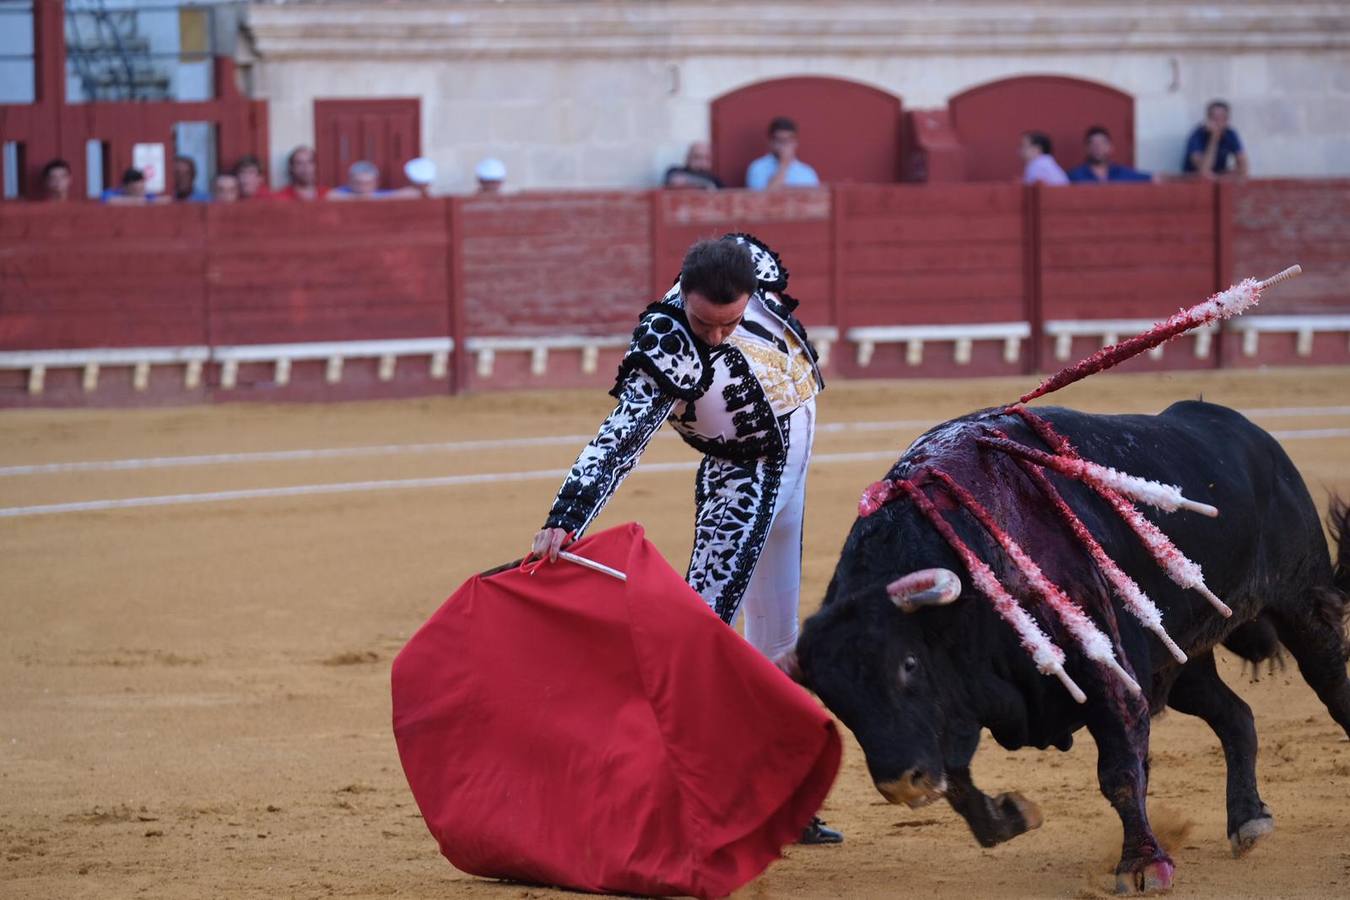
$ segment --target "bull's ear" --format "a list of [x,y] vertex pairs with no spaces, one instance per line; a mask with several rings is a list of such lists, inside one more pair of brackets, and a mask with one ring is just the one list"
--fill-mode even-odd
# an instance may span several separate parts
[[942,568],[930,568],[911,573],[887,585],[887,593],[898,608],[905,612],[913,612],[921,608],[949,604],[959,598],[962,588],[960,578],[950,570]]

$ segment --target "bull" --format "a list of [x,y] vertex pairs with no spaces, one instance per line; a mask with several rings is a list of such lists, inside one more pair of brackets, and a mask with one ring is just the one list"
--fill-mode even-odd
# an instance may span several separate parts
[[[918,439],[888,472],[888,482],[911,485],[853,523],[821,608],[804,625],[794,661],[801,679],[857,737],[876,787],[888,801],[916,806],[944,797],[985,847],[1001,843],[1042,824],[1035,803],[1015,792],[989,797],[974,784],[970,765],[984,727],[1002,747],[1070,748],[1075,732],[1086,726],[1098,746],[1098,785],[1122,821],[1124,837],[1116,884],[1121,892],[1164,890],[1171,886],[1175,866],[1149,826],[1146,806],[1150,717],[1166,707],[1203,719],[1218,735],[1227,761],[1227,832],[1234,855],[1244,854],[1273,828],[1273,815],[1258,793],[1255,767],[1257,739],[1251,709],[1220,680],[1213,651],[1226,641],[1250,659],[1272,652],[1271,627],[1333,718],[1350,736],[1350,702],[1345,624],[1350,584],[1350,510],[1334,503],[1330,523],[1339,549],[1331,560],[1318,514],[1301,476],[1276,440],[1233,410],[1209,402],[1177,402],[1158,415],[1093,415],[1054,406],[1037,412],[1087,460],[1180,487],[1185,495],[1218,507],[1217,519],[1188,511],[1146,514],[1179,552],[1199,564],[1210,589],[1233,611],[1227,619],[1201,593],[1174,583],[1163,573],[1158,548],[1149,549],[1102,492],[1081,481],[1050,472],[1048,482],[1091,534],[1089,538],[1049,512],[1045,471],[993,444],[991,433],[1030,448],[1057,450],[1012,407],[975,413],[937,426]],[[991,519],[1007,531],[1110,640],[1123,673],[1114,673],[1079,650],[993,534]],[[972,560],[953,548],[952,533],[981,559],[1058,646],[1064,646],[1063,681],[1082,687],[1083,703],[1045,674],[972,576]],[[1084,544],[1093,540],[1152,598],[1175,645],[1170,648],[1126,611]],[[987,514],[982,520],[939,485],[935,470],[966,488]]]

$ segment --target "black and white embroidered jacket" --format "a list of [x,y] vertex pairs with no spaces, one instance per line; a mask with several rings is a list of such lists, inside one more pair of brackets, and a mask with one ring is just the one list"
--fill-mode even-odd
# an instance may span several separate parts
[[[686,317],[678,283],[659,301],[649,306],[640,318],[610,394],[619,401],[594,438],[580,453],[557,495],[545,524],[581,535],[631,470],[662,423],[668,420],[687,443],[709,457],[739,466],[780,465],[786,448],[786,434],[765,387],[767,380],[757,375],[754,354],[742,348],[750,345],[731,340],[711,348],[694,336]],[[798,304],[784,293],[788,273],[771,249],[749,235],[732,235],[752,252],[760,285],[750,301],[761,318],[766,317],[803,350],[809,363],[812,394],[825,386],[805,329],[792,313]],[[775,340],[766,328],[764,339]]]

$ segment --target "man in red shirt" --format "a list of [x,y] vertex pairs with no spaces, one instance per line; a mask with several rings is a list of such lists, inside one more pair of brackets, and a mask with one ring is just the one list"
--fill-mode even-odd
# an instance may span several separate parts
[[276,199],[282,200],[305,201],[321,200],[325,197],[328,190],[317,185],[317,172],[316,155],[314,149],[303,144],[293,149],[287,158],[288,186],[272,195]]

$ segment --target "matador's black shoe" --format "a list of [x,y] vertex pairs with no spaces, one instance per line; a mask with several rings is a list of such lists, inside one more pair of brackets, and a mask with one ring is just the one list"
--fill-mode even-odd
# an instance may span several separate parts
[[828,827],[819,816],[815,816],[804,830],[798,843],[804,845],[839,844],[845,840],[841,832]]

